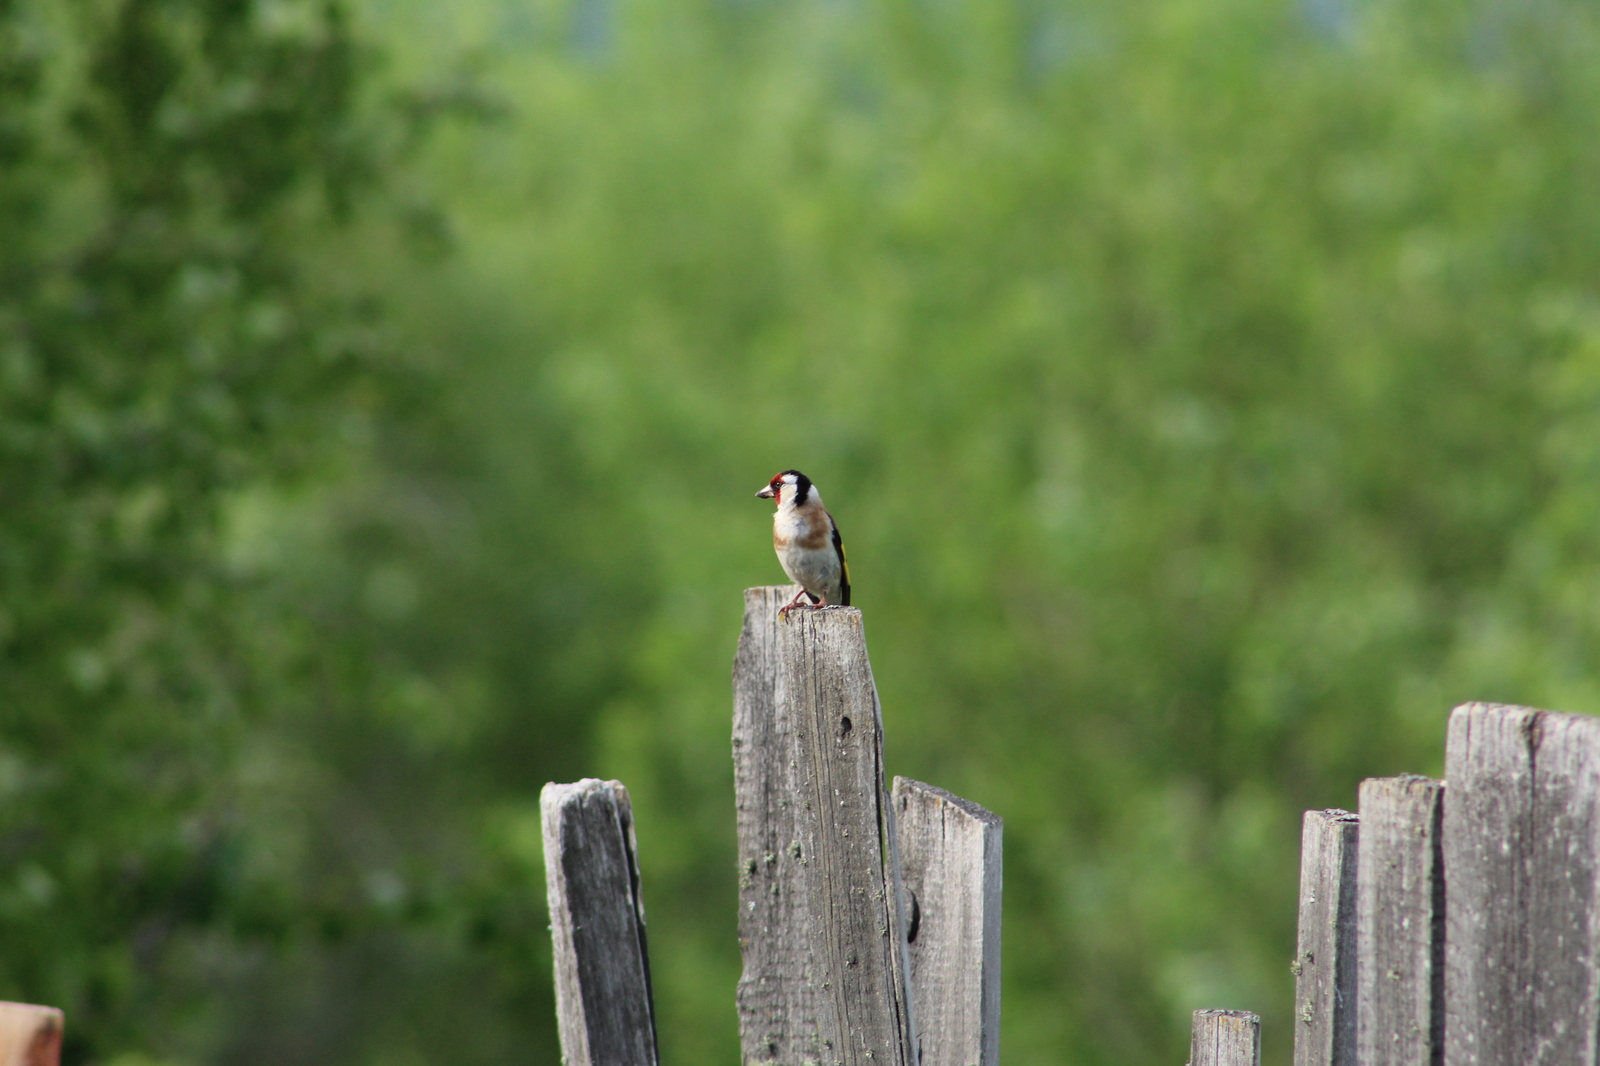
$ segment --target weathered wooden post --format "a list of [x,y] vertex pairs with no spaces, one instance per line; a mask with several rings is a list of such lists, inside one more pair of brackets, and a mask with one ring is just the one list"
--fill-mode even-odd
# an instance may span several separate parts
[[1360,787],[1357,930],[1357,1041],[1359,1066],[1428,1066],[1441,1060],[1443,1031],[1445,885],[1442,866],[1441,820],[1444,785],[1423,776],[1366,779]]
[[1260,1018],[1253,1013],[1233,1010],[1196,1010],[1193,1015],[1189,1066],[1260,1066]]
[[922,1066],[997,1066],[999,1043],[1002,819],[979,805],[930,785],[896,776],[893,791],[903,881],[910,903],[908,934],[913,1006]]
[[737,992],[743,1063],[820,1064],[827,1066],[915,1066],[902,893],[893,815],[883,783],[880,716],[858,609],[794,610],[780,623],[777,612],[793,592],[787,588],[759,588],[746,591],[746,613],[734,669],[734,751],[740,872],[739,932],[745,967]]
[[1452,1066],[1540,1063],[1593,1066],[1600,1057],[1600,890],[1600,719],[1510,706],[1469,704],[1452,712],[1446,749],[1447,788],[1443,817],[1443,858],[1447,884],[1444,1061]]
[[1355,1066],[1355,1014],[1357,857],[1359,825],[1357,816],[1342,810],[1308,811],[1304,814],[1297,953],[1292,967],[1296,979],[1295,1010],[1294,1066]]
[[[1296,976],[1295,1066],[1600,1066],[1600,718],[1503,705],[1467,704],[1452,712],[1446,748],[1446,782],[1410,775],[1362,782],[1359,818],[1341,810],[1305,813]],[[1220,1012],[1196,1012],[1193,1062],[1222,1063],[1209,1048],[1243,1043]]]
[[547,886],[552,935],[559,1034],[566,1066],[657,1066],[657,1051],[647,947],[631,805],[626,788],[620,782],[586,779],[573,784],[546,784],[541,794]]
[[64,1016],[61,1010],[46,1006],[0,1001],[0,1066],[59,1066],[64,1026]]
[[[745,622],[735,663],[734,748],[740,865],[740,940],[746,966],[737,991],[743,1062],[792,1066],[998,1066],[1001,820],[978,805],[919,782],[897,779],[896,796],[904,812],[907,866],[922,902],[911,948],[895,806],[885,789],[880,714],[858,610],[796,610],[781,622],[777,614],[793,588],[747,589]],[[567,1066],[656,1066],[657,1050],[632,811],[622,783],[587,779],[571,785],[547,784],[541,797],[560,1036]],[[927,1012],[919,1064],[917,1005]]]

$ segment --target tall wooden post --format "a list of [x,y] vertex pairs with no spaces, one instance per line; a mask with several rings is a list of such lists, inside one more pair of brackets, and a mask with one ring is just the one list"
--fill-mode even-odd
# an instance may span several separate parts
[[1442,1063],[1445,889],[1442,865],[1441,819],[1444,784],[1414,774],[1400,777],[1365,780],[1360,787],[1360,842],[1358,863],[1357,982],[1357,1042],[1360,1066],[1432,1066]]
[[1600,815],[1600,719],[1510,706],[1470,704],[1453,711],[1445,754],[1448,786],[1443,818],[1443,846],[1447,891],[1444,1061],[1452,1066],[1499,1066],[1504,1063],[1560,1063],[1564,1066],[1593,1066],[1600,1058]]
[[1292,967],[1296,978],[1294,1066],[1355,1066],[1356,1014],[1356,900],[1359,821],[1356,815],[1341,810],[1308,811],[1304,814],[1297,954]]
[[620,782],[586,779],[574,784],[547,784],[541,794],[547,886],[553,944],[558,1024],[566,1066],[657,1066],[657,1051],[648,957],[632,810],[627,790]]
[[880,715],[858,609],[797,610],[780,622],[778,612],[793,588],[759,588],[746,591],[746,613],[734,670],[734,750],[740,873],[739,932],[745,967],[737,991],[743,1063],[818,1063],[828,1066],[916,1066],[899,865],[891,808],[884,787]]
[[1002,819],[979,805],[922,782],[896,776],[893,791],[903,879],[911,906],[908,931],[913,1002],[922,1066],[999,1066]]

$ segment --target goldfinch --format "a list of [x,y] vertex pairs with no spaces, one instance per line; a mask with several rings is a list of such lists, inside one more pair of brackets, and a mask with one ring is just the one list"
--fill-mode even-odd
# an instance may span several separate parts
[[820,495],[809,478],[795,469],[775,475],[756,497],[775,500],[776,510],[773,535],[775,551],[785,572],[802,589],[780,612],[780,618],[801,604],[802,596],[810,598],[809,607],[850,604],[849,573],[838,527],[823,505]]

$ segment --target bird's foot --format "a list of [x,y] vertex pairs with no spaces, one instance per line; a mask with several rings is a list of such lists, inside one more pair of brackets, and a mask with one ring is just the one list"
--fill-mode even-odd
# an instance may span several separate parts
[[779,610],[778,617],[780,621],[784,620],[791,611],[800,606],[804,606],[808,609],[814,609],[816,605],[809,603],[802,603],[802,599],[810,596],[803,588],[791,601]]

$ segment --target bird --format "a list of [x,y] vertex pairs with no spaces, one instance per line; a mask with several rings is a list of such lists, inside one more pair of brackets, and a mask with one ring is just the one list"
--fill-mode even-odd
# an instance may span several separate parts
[[775,551],[785,572],[800,588],[793,599],[779,611],[779,618],[784,617],[806,597],[810,600],[806,607],[849,606],[851,591],[848,567],[838,526],[823,505],[820,494],[809,477],[793,469],[776,474],[755,496],[776,501],[773,535]]

